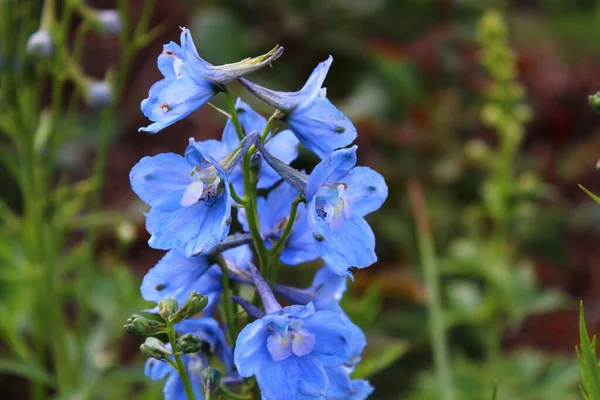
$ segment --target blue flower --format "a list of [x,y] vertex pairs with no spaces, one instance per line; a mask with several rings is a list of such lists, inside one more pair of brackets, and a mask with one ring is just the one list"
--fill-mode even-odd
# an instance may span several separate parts
[[315,311],[313,304],[305,306],[294,305],[270,313],[246,326],[237,338],[234,354],[234,360],[239,374],[243,377],[256,376],[263,399],[268,400],[311,398],[324,399],[330,382],[325,367],[339,365],[341,360],[346,360],[351,356],[353,335],[350,322],[336,313],[329,311]]
[[256,144],[265,159],[284,179],[298,190],[304,190],[309,227],[317,244],[321,257],[329,268],[336,274],[352,276],[353,268],[365,268],[376,262],[374,234],[365,220],[364,216],[378,209],[386,199],[388,190],[383,177],[368,167],[355,167],[357,146],[336,151],[329,157],[319,163],[308,177],[285,164],[268,153],[261,144]]
[[250,92],[268,104],[281,111],[286,115],[283,119],[303,145],[322,159],[330,155],[334,150],[344,147],[353,142],[357,135],[356,129],[350,120],[333,105],[326,97],[326,90],[322,86],[333,59],[331,56],[317,66],[301,90],[296,92],[280,92],[267,89],[257,85],[243,78],[239,80]]
[[277,47],[267,54],[258,57],[220,66],[215,66],[200,58],[188,29],[182,28],[180,46],[173,42],[165,45],[162,53],[158,57],[157,66],[165,78],[155,83],[150,89],[148,98],[141,102],[141,109],[145,116],[155,123],[139,130],[155,133],[180,120],[202,106],[223,89],[223,85],[271,63],[283,53],[283,47]]
[[[197,292],[208,297],[209,301],[202,315],[208,316],[212,315],[218,303],[219,297],[222,291],[222,274],[218,265],[210,263],[208,256],[186,257],[180,249],[172,249],[145,275],[140,289],[142,296],[145,300],[157,303],[163,299],[168,297],[176,299],[181,306],[192,292]],[[231,271],[243,270],[252,259],[252,253],[248,245],[243,245],[223,252],[222,254]]]
[[[298,141],[290,130],[285,130],[277,133],[269,139],[265,146],[268,151],[278,157],[281,161],[289,164],[297,158],[298,154]],[[221,141],[215,140],[209,140],[202,142],[204,147],[208,150],[212,157],[219,160],[223,158],[239,145],[239,139],[232,121],[228,120],[224,129]],[[255,111],[247,104],[238,98],[235,105],[236,110],[238,114],[241,127],[245,134],[250,134],[254,132],[261,134],[266,126],[267,120]],[[259,170],[257,185],[258,189],[268,189],[281,179],[277,173],[262,159]],[[243,196],[243,174],[241,164],[238,164],[232,171],[229,176],[229,180],[233,185],[235,190],[238,195]]]
[[[291,203],[298,196],[299,192],[286,182],[283,182],[270,192],[266,198],[262,197],[258,198],[257,207],[260,220],[261,235],[269,249],[279,240],[288,221]],[[280,256],[280,260],[284,263],[292,266],[302,263],[312,261],[320,257],[319,251],[309,227],[307,215],[304,205],[300,204],[297,211],[296,218],[290,235]],[[248,228],[245,211],[241,208],[238,212],[238,219],[244,230],[248,232]]]
[[[217,322],[211,318],[188,319],[176,325],[176,331],[183,333],[191,333],[197,335],[199,339],[207,344],[207,351],[193,354],[183,354],[182,358],[191,382],[195,397],[199,400],[204,399],[201,372],[209,366],[208,355],[213,354],[219,358],[229,373],[233,373],[233,359],[231,347],[226,342],[224,335]],[[163,391],[165,400],[177,400],[186,399],[185,390],[179,374],[168,363],[150,358],[146,363],[144,372],[151,380],[160,380],[167,377]],[[169,343],[166,347],[171,350]]]
[[256,377],[263,399],[268,400],[293,399],[325,399],[329,391],[335,392],[342,390],[343,381],[335,386],[330,386],[329,374],[339,374],[338,368],[343,368],[349,363],[353,365],[366,343],[363,333],[344,315],[326,310],[316,311],[312,303],[305,305],[295,305],[282,308],[276,300],[270,288],[255,268],[249,264],[248,272],[264,305],[267,314],[246,326],[237,337],[234,353],[234,362],[241,377]]
[[228,182],[228,175],[240,160],[243,154],[256,139],[258,135],[250,135],[227,157],[222,161],[223,165],[216,161],[202,145],[191,139],[184,157],[173,153],[166,153],[151,157],[145,157],[131,170],[130,179],[133,190],[140,198],[151,206],[151,210],[147,213],[146,227],[151,236],[148,243],[153,248],[166,250],[174,248],[182,248],[187,257],[201,254],[224,239],[228,233],[231,221],[231,197]]

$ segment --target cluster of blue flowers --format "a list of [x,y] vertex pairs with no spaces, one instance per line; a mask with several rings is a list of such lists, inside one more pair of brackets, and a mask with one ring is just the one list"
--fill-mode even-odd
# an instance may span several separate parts
[[[182,28],[181,45],[170,42],[158,58],[158,67],[165,78],[152,85],[140,108],[153,123],[139,130],[155,133],[187,116],[222,92],[228,96],[230,108],[221,140],[190,141],[183,155],[168,153],[143,158],[131,171],[130,178],[133,191],[150,206],[146,222],[150,247],[169,251],[145,277],[140,290],[144,298],[160,305],[153,310],[164,314],[166,299],[180,305],[196,292],[207,297],[204,311],[173,325],[178,335],[195,334],[204,345],[195,353],[174,350],[170,343],[156,351],[167,356],[154,356],[147,362],[146,373],[151,379],[167,378],[164,390],[165,399],[185,399],[191,395],[181,374],[187,374],[195,398],[203,398],[216,388],[205,371],[219,365],[226,375],[218,385],[227,399],[227,393],[243,393],[254,385],[247,378],[255,377],[263,399],[366,399],[373,389],[368,382],[349,378],[366,344],[365,336],[338,304],[356,269],[370,267],[376,260],[374,235],[364,217],[379,208],[387,197],[387,187],[381,175],[369,168],[357,166],[356,146],[348,147],[358,135],[351,121],[328,100],[323,83],[332,62],[331,57],[317,66],[302,89],[296,92],[280,92],[267,89],[245,79],[244,75],[270,64],[284,52],[281,46],[262,56],[216,67],[199,57],[188,29]],[[321,260],[324,266],[316,272],[312,286],[300,289],[275,283],[275,269]],[[239,98],[235,103],[225,85],[236,80],[275,111],[267,120]],[[299,143],[321,159],[309,175],[290,166],[297,157]],[[259,296],[252,301],[239,296],[241,286],[253,288]],[[231,233],[232,211],[244,232]],[[186,371],[178,370],[172,358],[180,355]],[[272,129],[276,120],[286,125],[285,131]],[[231,312],[234,306],[247,311],[240,315]],[[279,300],[291,305],[281,307]]]

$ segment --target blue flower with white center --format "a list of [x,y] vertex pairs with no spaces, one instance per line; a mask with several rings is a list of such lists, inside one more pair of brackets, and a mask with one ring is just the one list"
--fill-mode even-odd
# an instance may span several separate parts
[[331,56],[325,61],[318,64],[301,90],[296,92],[279,92],[264,88],[243,78],[239,80],[249,91],[262,100],[285,114],[283,119],[299,140],[306,148],[323,159],[329,156],[334,150],[344,147],[353,142],[357,135],[356,129],[350,120],[333,105],[326,97],[326,89],[322,85],[333,60]]
[[223,89],[224,85],[246,74],[270,64],[282,54],[283,48],[278,46],[268,53],[255,58],[251,58],[235,63],[215,66],[200,58],[188,29],[182,28],[180,46],[173,42],[164,46],[163,52],[159,56],[157,62],[158,68],[165,78],[155,83],[150,89],[148,98],[141,102],[141,109],[145,116],[155,123],[139,130],[155,133],[180,120],[202,106]]
[[[226,342],[224,335],[217,322],[212,317],[184,320],[175,326],[177,332],[195,334],[199,339],[207,344],[207,351],[193,354],[183,354],[182,358],[189,375],[195,397],[199,400],[204,399],[201,372],[209,366],[209,355],[214,354],[219,358],[229,373],[233,373],[233,359],[231,347]],[[146,363],[144,372],[151,380],[160,380],[167,377],[163,391],[165,400],[179,400],[187,398],[183,384],[179,374],[166,362],[150,358]],[[171,347],[168,343],[166,347],[171,351]]]
[[298,190],[304,190],[309,227],[317,244],[321,257],[329,268],[336,274],[352,276],[352,268],[365,268],[376,262],[374,235],[364,216],[378,209],[386,199],[388,190],[383,177],[378,173],[367,167],[355,167],[357,146],[336,151],[329,157],[319,163],[308,177],[272,156],[261,144],[255,144],[267,162],[290,184]]
[[226,157],[218,162],[198,143],[191,139],[185,157],[172,153],[166,153],[151,157],[144,157],[132,170],[130,174],[131,185],[135,193],[152,208],[147,214],[146,227],[151,236],[148,243],[153,248],[167,250],[174,248],[182,248],[187,257],[201,254],[224,239],[228,233],[231,222],[231,197],[228,182],[228,175],[239,162],[242,156],[256,139],[258,134],[248,136]]
[[351,358],[356,347],[354,343],[357,339],[354,325],[346,318],[337,313],[329,311],[316,311],[311,302],[307,306],[295,305],[282,308],[275,299],[269,287],[255,269],[250,265],[250,276],[253,281],[265,307],[266,315],[246,326],[238,336],[234,352],[234,361],[239,373],[242,377],[256,376],[263,400],[272,400],[304,398],[325,399],[329,385],[327,368],[339,366]]
[[[283,130],[270,137],[265,146],[267,150],[278,157],[281,161],[289,164],[297,158],[298,154],[298,141],[294,135],[290,130]],[[202,142],[204,146],[214,159],[220,159],[224,157],[239,145],[239,139],[232,121],[228,120],[224,129],[221,141],[215,140],[207,140]],[[241,127],[245,134],[250,134],[254,132],[261,134],[265,128],[267,120],[255,111],[247,104],[238,98],[235,105]],[[262,159],[258,173],[258,181],[257,185],[258,189],[267,189],[274,185],[280,178],[278,174]],[[238,164],[229,175],[229,180],[233,185],[235,190],[238,195],[242,196],[244,192],[243,187],[243,174],[241,164]]]
[[[260,197],[257,201],[257,207],[260,220],[261,235],[270,250],[282,235],[289,218],[290,206],[300,192],[284,181],[283,182],[270,192],[266,198]],[[307,214],[304,205],[300,203],[290,235],[280,256],[280,260],[285,264],[293,266],[302,263],[312,261],[320,257],[320,253],[309,228]],[[244,230],[249,231],[245,211],[241,208],[238,212],[238,219]]]
[[[140,290],[142,295],[145,300],[157,303],[168,297],[176,299],[181,306],[192,292],[196,292],[208,297],[209,301],[203,313],[206,317],[212,315],[218,303],[219,298],[222,292],[222,275],[219,266],[210,262],[209,256],[186,257],[180,249],[172,249],[144,276]],[[243,271],[252,259],[252,253],[248,245],[242,245],[225,251],[221,253],[227,264],[230,271],[231,279],[242,273],[235,271]],[[239,238],[246,239],[242,236],[230,238],[233,246]],[[230,241],[229,237],[226,241]]]

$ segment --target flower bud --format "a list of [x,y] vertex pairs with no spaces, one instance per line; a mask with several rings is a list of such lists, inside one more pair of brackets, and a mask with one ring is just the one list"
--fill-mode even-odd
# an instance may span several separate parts
[[213,367],[208,367],[201,373],[204,390],[206,394],[216,395],[218,394],[221,378],[221,372]]
[[84,98],[87,105],[93,108],[103,108],[112,103],[112,91],[111,87],[109,83],[105,81],[92,81],[86,86],[85,90],[85,94]]
[[26,49],[27,53],[33,55],[46,57],[51,55],[53,51],[53,44],[52,39],[48,31],[42,30],[38,30],[31,35],[28,40],[26,45]]
[[106,10],[100,10],[95,13],[95,21],[100,32],[109,35],[115,35],[121,32],[123,27],[121,19],[119,13],[115,10],[110,9]]
[[140,347],[142,354],[147,357],[152,358],[159,360],[165,360],[171,353],[164,344],[159,340],[153,337],[148,337],[144,343]]
[[169,320],[174,323],[176,323],[188,318],[200,312],[205,308],[208,303],[208,297],[204,296],[199,293],[195,292],[191,292],[188,298],[184,304],[179,310],[169,317]]
[[137,335],[147,336],[165,332],[166,325],[162,322],[149,319],[139,315],[134,314],[129,318],[123,328],[129,333]]
[[202,347],[202,343],[198,337],[193,334],[187,333],[177,338],[177,345],[181,352],[185,354],[196,353],[200,351]]
[[591,107],[595,112],[600,114],[600,92],[597,92],[596,94],[588,96],[588,100]]
[[178,303],[176,299],[170,298],[165,298],[158,303],[159,313],[161,317],[165,320],[169,320],[171,315],[175,314],[178,309]]

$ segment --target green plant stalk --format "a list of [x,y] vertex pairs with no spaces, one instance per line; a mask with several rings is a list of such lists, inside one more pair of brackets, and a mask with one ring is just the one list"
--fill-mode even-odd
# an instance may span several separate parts
[[[145,0],[142,15],[134,31],[131,26],[131,20],[127,0],[119,0],[118,7],[123,23],[123,28],[120,34],[121,54],[119,68],[112,84],[113,96],[113,102],[101,112],[101,117],[96,156],[92,176],[94,190],[92,194],[90,210],[92,214],[100,209],[101,193],[106,167],[106,161],[110,140],[115,127],[114,120],[118,106],[118,100],[122,94],[132,58],[137,48],[132,37],[147,30],[154,5],[156,0]],[[80,285],[80,301],[82,310],[80,320],[83,331],[92,313],[91,306],[88,302],[87,295],[93,276],[93,266],[95,262],[95,249],[98,233],[98,228],[94,226],[89,228],[87,239],[88,243],[88,262],[82,266],[79,279]]]
[[230,111],[230,115],[236,131],[237,136],[240,141],[245,137],[243,130],[239,121],[239,117],[235,108],[235,100],[232,94],[227,90],[225,90],[225,94],[227,98],[227,104]]
[[409,181],[408,190],[412,210],[416,221],[417,237],[417,243],[427,289],[427,302],[429,311],[428,315],[431,339],[434,352],[434,362],[440,390],[439,399],[452,400],[454,395],[448,352],[445,335],[439,280],[439,275],[425,198],[420,183],[416,181]]
[[[242,161],[244,196],[247,202],[244,208],[246,213],[249,230],[253,240],[255,250],[259,260],[259,267],[262,272],[266,268],[268,261],[268,256],[265,244],[260,234],[260,227],[257,214],[256,200],[257,196],[256,183],[256,173],[251,166],[251,156],[255,150],[255,146],[251,146],[247,153],[243,156]],[[227,91],[228,103],[229,111],[237,133],[238,137],[243,138],[244,134],[241,128],[232,95]]]
[[295,222],[299,204],[303,201],[303,193],[300,193],[293,201],[290,208],[290,212],[282,235],[269,252],[270,256],[269,267],[266,273],[266,277],[272,288],[276,281],[279,264],[277,259],[288,240]]
[[167,326],[167,335],[172,348],[173,356],[174,356],[178,371],[179,374],[183,383],[186,394],[188,400],[195,400],[193,390],[189,376],[181,355],[180,350],[177,345],[174,324],[166,320]]
[[235,345],[236,335],[235,321],[233,315],[233,304],[231,298],[231,294],[229,278],[229,271],[225,260],[220,254],[216,258],[218,264],[221,270],[222,275],[223,297],[223,301],[224,317],[227,327],[227,334],[230,342],[233,347]]

